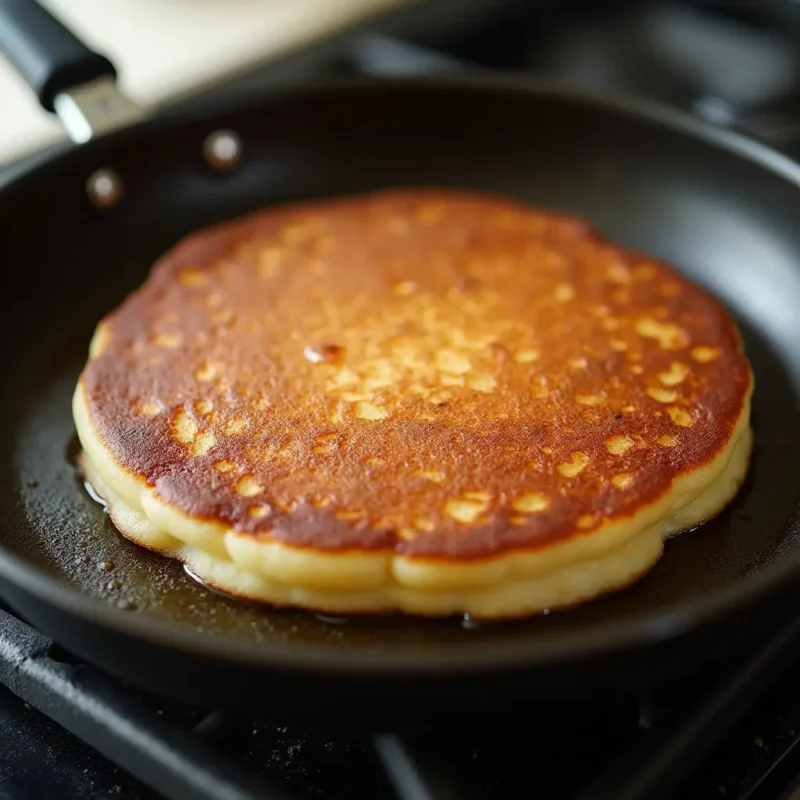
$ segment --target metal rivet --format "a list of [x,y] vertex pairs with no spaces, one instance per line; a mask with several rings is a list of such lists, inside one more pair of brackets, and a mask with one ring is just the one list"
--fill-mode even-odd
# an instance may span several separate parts
[[216,170],[229,170],[234,168],[238,163],[241,157],[241,141],[236,133],[229,130],[219,130],[210,134],[205,140],[203,146],[203,154],[207,163]]
[[698,98],[693,102],[692,107],[693,111],[699,116],[712,123],[723,126],[731,125],[735,120],[736,115],[734,107],[726,100],[720,97],[709,95],[705,95]]
[[92,205],[98,208],[109,208],[115,206],[122,196],[122,182],[120,176],[111,169],[100,169],[91,174],[86,184],[86,190]]

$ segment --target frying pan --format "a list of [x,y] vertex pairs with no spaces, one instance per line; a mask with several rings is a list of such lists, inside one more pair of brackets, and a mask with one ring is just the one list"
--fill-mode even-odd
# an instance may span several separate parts
[[[800,224],[800,167],[764,146],[657,106],[499,75],[470,74],[424,79],[338,81],[276,90],[256,99],[117,127],[136,115],[114,86],[111,63],[86,49],[34,3],[0,2],[0,43],[49,109],[58,106],[75,138],[89,141],[40,160],[0,190],[0,262],[5,268],[0,317],[2,394],[0,436],[0,592],[16,611],[70,652],[145,689],[205,705],[268,710],[273,714],[323,711],[338,723],[390,724],[478,710],[536,709],[685,675],[730,657],[778,624],[794,601],[800,575]],[[310,613],[257,607],[213,594],[191,580],[176,563],[141,550],[120,537],[82,486],[74,466],[75,442],[69,399],[96,321],[141,282],[154,259],[192,229],[266,205],[409,184],[465,187],[499,192],[586,217],[609,238],[671,262],[726,301],[739,320],[758,383],[752,412],[757,443],[750,477],[734,504],[716,520],[670,542],[654,572],[630,589],[580,608],[521,622],[472,625],[459,620],[332,619]]]

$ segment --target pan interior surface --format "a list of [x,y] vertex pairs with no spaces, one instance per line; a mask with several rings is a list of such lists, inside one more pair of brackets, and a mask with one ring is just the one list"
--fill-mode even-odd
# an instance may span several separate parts
[[[402,84],[380,88],[300,90],[215,119],[211,115],[116,135],[75,152],[8,187],[0,197],[3,231],[1,249],[15,288],[6,290],[1,324],[4,426],[0,430],[0,527],[4,547],[119,614],[162,625],[161,631],[197,632],[225,646],[292,647],[311,645],[350,652],[415,653],[422,662],[433,649],[447,649],[455,660],[501,642],[529,648],[531,664],[546,646],[562,643],[565,652],[580,653],[581,641],[613,626],[633,629],[686,613],[722,594],[733,599],[741,589],[790,563],[800,567],[800,528],[795,517],[800,489],[800,231],[794,220],[800,189],[790,176],[662,120],[627,113],[623,108],[544,92],[462,85]],[[756,378],[752,417],[756,445],[749,477],[733,505],[713,521],[670,542],[655,570],[632,588],[577,609],[519,622],[474,625],[470,621],[387,618],[332,619],[305,612],[268,609],[222,597],[197,585],[178,564],[138,548],[116,533],[99,505],[86,493],[73,462],[77,450],[69,401],[96,321],[141,282],[154,259],[190,230],[259,207],[303,198],[332,196],[395,186],[452,186],[501,192],[535,204],[585,216],[605,237],[670,262],[715,292],[737,315]],[[207,167],[202,157],[203,140],[219,126],[234,130],[241,138],[244,156],[236,169],[223,173]],[[89,175],[101,168],[114,168],[125,189],[117,207],[92,208],[84,188]]]

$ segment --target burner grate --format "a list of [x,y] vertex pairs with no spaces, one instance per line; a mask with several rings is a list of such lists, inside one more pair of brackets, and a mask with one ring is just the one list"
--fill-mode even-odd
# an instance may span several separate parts
[[[163,703],[90,668],[61,651],[53,642],[6,611],[0,611],[0,682],[163,797],[208,800],[296,800],[303,798],[397,797],[401,800],[469,800],[509,795],[519,780],[557,776],[565,795],[580,800],[651,800],[674,797],[684,780],[799,656],[800,617],[795,618],[744,664],[687,697],[686,686],[637,698],[623,697],[613,710],[579,720],[538,720],[544,728],[503,715],[455,719],[450,730],[424,735],[386,734],[354,739],[332,738],[312,728],[314,720],[299,718],[292,727],[283,727],[270,720]],[[800,729],[782,740],[779,751],[743,797],[757,797],[780,772],[785,772],[800,739]],[[567,752],[580,768],[567,775],[555,764]]]

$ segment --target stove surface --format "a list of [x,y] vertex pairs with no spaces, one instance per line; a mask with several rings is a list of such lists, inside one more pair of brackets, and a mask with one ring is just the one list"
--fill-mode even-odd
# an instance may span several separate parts
[[601,706],[586,707],[558,717],[528,716],[517,709],[484,716],[459,713],[445,729],[420,733],[340,734],[332,721],[297,714],[290,722],[168,703],[124,685],[73,658],[5,610],[0,610],[0,680],[14,691],[0,687],[0,797],[21,800],[60,797],[67,800],[118,796],[135,800],[174,798],[257,800],[488,800],[516,796],[519,785],[557,787],[557,798],[632,800],[701,800],[712,797],[766,800],[793,798],[800,772],[800,684],[797,680],[800,636],[800,617],[791,620],[728,672],[702,676],[645,694],[622,694]]
[[66,800],[92,800],[104,797],[119,797],[128,800],[158,800],[158,795],[127,773],[111,763],[76,737],[68,733],[59,725],[4,687],[0,687],[0,799],[5,800],[39,800],[43,798],[60,797]]
[[[443,28],[406,37],[402,44],[420,48],[401,57],[395,42],[362,46],[358,67],[383,74],[471,66],[483,68],[520,71],[598,90],[630,93],[677,107],[717,124],[734,125],[774,146],[785,149],[796,147],[800,132],[800,4],[791,0],[648,0],[642,3],[629,0],[539,0],[531,3],[520,2],[469,31]],[[434,54],[440,59],[438,66],[431,63]]]

